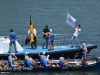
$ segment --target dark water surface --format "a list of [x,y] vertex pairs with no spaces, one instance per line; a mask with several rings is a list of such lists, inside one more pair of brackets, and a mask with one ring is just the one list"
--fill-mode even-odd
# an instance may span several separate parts
[[[30,14],[32,15],[32,19],[34,23],[35,28],[36,28],[38,33],[37,35],[38,37],[42,37],[42,30],[46,24],[47,26],[48,24],[49,28],[52,28],[54,33],[57,34],[70,34],[72,35],[74,31],[74,29],[67,25],[66,22],[66,16],[68,11],[76,20],[77,20],[75,24],[75,25],[80,24],[82,29],[81,34],[80,32],[81,39],[86,41],[87,42],[95,44],[99,45],[98,46],[98,48],[92,51],[91,54],[93,54],[95,56],[100,56],[99,50],[100,50],[100,14],[100,1],[98,0],[0,0],[0,36],[9,36],[9,30],[12,29],[18,34],[16,35],[27,35],[27,32],[29,28],[29,20]],[[81,72],[79,71],[77,72],[64,72],[66,73],[60,72],[56,72],[52,74],[48,72],[41,72],[37,74],[40,75],[62,75],[85,75]],[[33,73],[6,73],[8,74],[4,73],[2,74],[7,75],[37,75]],[[94,71],[90,72],[86,72],[87,75],[100,75],[100,72],[98,71]],[[69,40],[71,38],[70,36]]]

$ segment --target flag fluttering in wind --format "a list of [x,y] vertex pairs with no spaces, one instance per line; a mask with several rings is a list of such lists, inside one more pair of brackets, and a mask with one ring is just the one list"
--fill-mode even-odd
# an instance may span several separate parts
[[76,20],[74,17],[72,17],[68,12],[67,14],[67,18],[66,23],[70,26],[74,28],[75,28],[75,24],[74,24]]
[[33,33],[34,27],[32,22],[32,18],[30,14],[30,28],[29,26],[30,30],[30,43],[34,42],[34,31]]

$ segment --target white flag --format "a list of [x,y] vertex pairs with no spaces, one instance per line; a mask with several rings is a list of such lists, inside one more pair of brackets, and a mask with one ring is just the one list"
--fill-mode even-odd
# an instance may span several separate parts
[[74,24],[76,20],[76,19],[72,17],[68,12],[67,15],[67,19],[66,23],[72,27],[75,28],[75,24]]

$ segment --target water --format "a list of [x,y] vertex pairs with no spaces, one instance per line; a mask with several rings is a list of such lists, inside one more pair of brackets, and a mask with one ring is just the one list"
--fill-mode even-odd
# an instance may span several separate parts
[[100,73],[100,72],[96,71],[92,72],[93,71],[89,72],[77,71],[78,72],[74,71],[76,72],[72,71],[70,71],[64,72],[66,71],[63,71],[59,72],[38,72],[40,73],[34,72],[35,73],[31,72],[25,72],[19,73],[21,72],[17,73],[19,72],[15,73],[17,72],[13,73],[0,73],[0,75],[3,75],[1,74],[6,75],[99,75]]
[[[100,44],[100,28],[99,22],[100,24],[100,9],[99,11],[100,5],[100,1],[98,0],[0,0],[0,36],[9,36],[9,30],[12,29],[18,34],[16,35],[27,35],[27,32],[29,28],[29,22],[30,14],[32,15],[32,19],[34,23],[34,25],[38,32],[37,37],[42,37],[42,31],[45,25],[48,25],[50,29],[51,28],[52,28],[54,33],[57,34],[73,34],[74,30],[74,29],[67,25],[66,22],[66,16],[68,11],[73,17],[77,19],[76,23],[75,21],[75,25],[81,24],[80,25],[82,30],[80,34],[82,40],[84,41],[84,40],[90,43],[97,44],[98,46],[98,48],[92,51],[91,54],[93,54],[95,56],[100,56],[99,52],[100,48],[99,46]],[[58,72],[53,74],[56,75],[65,75],[63,74],[72,75],[83,75],[80,71],[78,72],[72,72],[60,73]],[[94,72],[87,72],[88,75],[99,75],[100,73],[98,72],[92,71]],[[23,75],[33,75],[34,73],[14,73],[13,75],[18,75],[16,74]],[[39,73],[39,75],[50,75],[47,71],[47,73],[42,72],[44,73]],[[11,73],[9,74],[7,74],[3,73],[6,75],[12,75]],[[70,36],[69,40],[71,38]]]

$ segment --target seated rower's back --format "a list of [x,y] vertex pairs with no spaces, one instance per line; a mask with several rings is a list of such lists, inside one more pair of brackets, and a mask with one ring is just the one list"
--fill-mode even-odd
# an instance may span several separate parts
[[32,66],[36,66],[36,62],[35,61],[30,54],[30,57],[29,57],[31,61]]
[[28,65],[26,64],[29,57],[27,52],[26,51],[24,59],[25,62],[24,63],[26,67]]
[[8,64],[10,68],[13,68],[18,66],[20,65],[16,62],[13,61],[17,59],[17,58],[14,54],[10,54],[10,56],[8,56]]
[[68,62],[66,60],[65,62],[64,55],[63,53],[59,59],[59,66],[62,67],[69,65],[68,64]]
[[34,67],[32,65],[32,61],[29,57],[26,63],[26,67],[30,68]]
[[47,64],[47,61],[44,55],[40,55],[40,53],[38,53],[38,54],[40,58],[40,60],[44,67],[50,66]]
[[32,64],[32,60],[29,58],[28,53],[25,53],[25,57],[24,58],[25,62],[25,66],[29,68],[33,67]]

